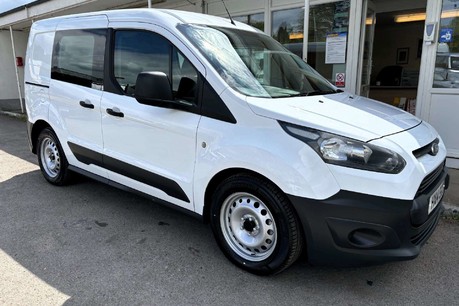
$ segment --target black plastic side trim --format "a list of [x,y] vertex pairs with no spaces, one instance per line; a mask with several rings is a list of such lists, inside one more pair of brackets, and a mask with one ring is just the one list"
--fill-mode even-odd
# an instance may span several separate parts
[[70,142],[68,142],[68,144],[73,154],[74,154],[78,161],[88,165],[93,164],[102,167],[104,167],[103,159],[103,155],[94,151],[88,149]]
[[201,103],[201,114],[204,116],[234,124],[238,123],[235,118],[224,102],[207,81],[203,77],[203,89]]
[[163,191],[170,196],[181,200],[185,202],[190,203],[189,199],[181,187],[174,181],[159,175],[110,157],[93,151],[75,144],[68,142],[70,148],[75,156],[79,161],[88,165],[93,164],[143,183]]
[[112,186],[121,190],[136,194],[150,200],[167,207],[183,213],[197,219],[203,221],[203,216],[195,212],[181,207],[169,202],[163,200],[145,193],[141,192],[137,190],[118,183],[108,179],[87,171],[71,165],[68,166],[69,170],[80,174],[102,183]]
[[105,47],[104,66],[104,91],[120,95],[125,95],[121,88],[117,83],[114,72],[114,30],[111,28],[109,28],[108,31],[106,43]]
[[48,88],[49,88],[49,85],[44,85],[36,83],[26,81],[25,84],[39,87]]

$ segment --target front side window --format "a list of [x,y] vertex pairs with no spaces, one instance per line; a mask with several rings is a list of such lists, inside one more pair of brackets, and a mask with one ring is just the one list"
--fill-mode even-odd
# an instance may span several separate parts
[[182,32],[202,53],[230,87],[248,96],[277,98],[332,93],[336,92],[335,88],[326,80],[297,56],[289,51],[276,41],[264,34],[228,28],[216,28],[194,25],[180,25],[179,28]]
[[101,89],[103,82],[103,70],[106,34],[106,30],[72,30],[68,31],[62,31],[56,32],[53,55],[51,77],[54,79],[88,87]]
[[127,95],[133,96],[135,93],[135,86],[138,74],[142,72],[153,71],[165,73],[168,77],[171,85],[171,88],[176,98],[192,102],[196,101],[197,72],[188,59],[175,47],[166,39],[160,35],[149,31],[125,30],[115,31],[114,66],[114,76],[121,90]]

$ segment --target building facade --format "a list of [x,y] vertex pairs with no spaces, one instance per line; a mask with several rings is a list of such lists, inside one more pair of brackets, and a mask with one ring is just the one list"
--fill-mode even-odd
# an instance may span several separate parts
[[447,166],[459,168],[459,137],[455,132],[459,130],[459,122],[456,118],[459,113],[459,0],[250,0],[225,0],[228,12],[221,0],[152,0],[148,1],[116,0],[38,0],[8,12],[0,13],[0,70],[2,74],[0,81],[0,109],[24,110],[20,102],[22,97],[23,67],[29,28],[34,20],[60,15],[109,9],[144,7],[178,9],[228,17],[228,13],[236,20],[250,24],[267,33],[280,42],[288,49],[304,59],[331,82],[344,90],[401,107],[433,125],[442,136],[448,150]]

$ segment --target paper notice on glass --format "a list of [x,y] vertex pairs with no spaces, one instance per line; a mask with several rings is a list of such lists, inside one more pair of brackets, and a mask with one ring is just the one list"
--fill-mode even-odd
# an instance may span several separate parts
[[347,33],[333,33],[327,34],[326,41],[326,49],[325,64],[344,64],[346,59],[346,51]]

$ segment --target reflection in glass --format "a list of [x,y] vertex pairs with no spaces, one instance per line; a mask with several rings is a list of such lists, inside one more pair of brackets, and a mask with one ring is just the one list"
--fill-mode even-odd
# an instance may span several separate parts
[[137,77],[140,72],[147,71],[159,71],[163,72],[170,77],[171,76],[169,64],[170,58],[170,44],[165,39],[158,35],[151,32],[143,31],[128,31],[116,31],[115,36],[114,67],[115,77],[120,86],[126,94],[133,95]]
[[433,85],[434,88],[459,88],[459,6],[452,1],[443,1],[442,11],[438,37],[439,43],[437,49],[436,63],[435,65]]
[[292,9],[284,10],[280,11],[276,11],[272,13],[272,31],[271,33],[272,37],[278,41],[291,51],[301,58],[303,58],[303,48],[304,26],[304,12],[303,8],[296,8]]
[[72,30],[57,32],[56,35],[55,52],[52,61],[51,78],[95,89],[100,89],[103,83],[104,48],[105,44],[106,30]]
[[262,31],[264,31],[264,13],[258,13],[256,14],[255,14],[240,16],[233,17],[234,20],[248,24]]
[[309,14],[308,50],[308,54],[307,59],[309,64],[330,81],[334,81],[336,73],[345,73],[345,63],[335,64],[326,64],[326,47],[327,35],[333,34],[348,33],[350,1],[348,0],[311,6]]
[[234,28],[217,28],[193,25],[178,25],[180,30],[202,53],[227,84],[234,89],[247,96],[275,98],[332,94],[337,92],[334,87],[301,59],[287,50],[280,44],[263,33],[245,31]]

